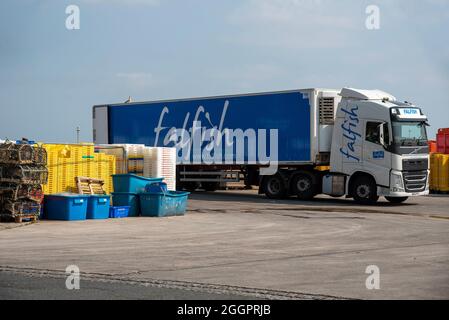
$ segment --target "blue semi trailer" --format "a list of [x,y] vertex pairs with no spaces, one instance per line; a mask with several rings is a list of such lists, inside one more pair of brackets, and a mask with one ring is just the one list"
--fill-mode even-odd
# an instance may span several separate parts
[[[381,161],[394,143],[383,138],[378,145],[366,145],[371,155],[365,155],[363,144],[365,134],[372,134],[364,127],[369,126],[376,133],[393,138],[390,115],[390,109],[407,107],[394,102],[394,97],[377,90],[370,91],[345,88],[340,90],[314,88],[287,91],[199,98],[99,105],[93,107],[93,136],[95,144],[143,144],[150,146],[177,148],[177,188],[214,190],[224,183],[244,179],[246,186],[259,186],[259,191],[271,198],[280,198],[295,194],[301,199],[310,199],[317,194],[324,193],[336,196],[346,195],[372,202],[380,194],[389,196],[391,162]],[[364,118],[376,119],[377,114],[371,114],[379,104],[387,101],[391,104],[380,110],[389,114],[380,120],[370,122]],[[376,164],[370,169],[367,164],[373,162],[372,155],[377,155],[373,161],[386,168],[377,173]],[[354,194],[356,190],[370,190],[367,196]],[[407,118],[419,124],[424,121],[424,116],[419,119]],[[400,189],[401,199],[408,195],[405,189]],[[355,188],[364,181],[363,188]],[[354,102],[356,107],[348,109]],[[418,108],[407,108],[413,111]]]

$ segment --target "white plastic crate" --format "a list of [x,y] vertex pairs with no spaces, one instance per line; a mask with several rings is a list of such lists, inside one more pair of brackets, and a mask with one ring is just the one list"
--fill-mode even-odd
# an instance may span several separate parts
[[[176,148],[148,147],[143,145],[127,144],[117,144],[115,145],[103,145],[105,148],[98,150],[101,152],[106,154],[115,155],[117,160],[117,174],[122,174],[131,173],[152,178],[163,178],[167,185],[169,191],[176,191]],[[122,148],[113,148],[114,146],[123,147],[125,151],[125,154]]]
[[[144,155],[145,145],[141,144],[115,144],[113,145],[109,145],[109,147],[122,147],[115,149],[102,149],[100,152],[108,154],[112,154],[116,156],[117,160],[117,173],[122,174],[131,173],[139,175],[143,175]],[[122,153],[124,149],[125,154]]]
[[125,147],[127,153],[128,159],[143,159],[144,157],[145,145],[137,144],[124,144],[123,147]]
[[144,154],[144,176],[149,177],[163,177],[166,183],[169,190],[174,191],[176,190],[176,148],[154,148],[146,147]]

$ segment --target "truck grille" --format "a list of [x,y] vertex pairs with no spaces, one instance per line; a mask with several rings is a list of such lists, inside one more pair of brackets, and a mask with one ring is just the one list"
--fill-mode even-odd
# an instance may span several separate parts
[[414,171],[427,170],[428,168],[429,162],[428,164],[428,159],[404,159],[402,163],[403,169],[405,171]]
[[319,99],[319,121],[320,125],[333,125],[334,123],[334,116],[335,112],[334,109],[335,101],[334,97],[322,97],[320,98]]
[[427,170],[422,170],[424,171],[405,171],[403,172],[404,182],[406,192],[421,192],[425,190],[427,181]]

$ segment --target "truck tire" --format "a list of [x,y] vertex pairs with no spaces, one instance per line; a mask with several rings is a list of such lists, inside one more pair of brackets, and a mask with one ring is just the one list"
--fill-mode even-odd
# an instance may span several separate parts
[[389,203],[399,204],[404,202],[409,198],[407,197],[385,197],[387,201],[391,202]]
[[352,185],[352,195],[356,203],[367,205],[376,203],[379,197],[377,194],[377,187],[375,181],[371,177],[365,176],[358,176]]
[[220,186],[220,183],[218,182],[202,182],[201,185],[204,190],[208,192],[212,192],[218,190]]
[[316,184],[316,180],[312,174],[306,173],[299,173],[293,177],[291,184],[291,188],[292,194],[296,195],[300,200],[310,200],[314,198],[316,194],[316,190],[317,188]]
[[282,176],[279,174],[274,174],[276,175],[268,176],[264,177],[263,181],[265,193],[266,196],[271,199],[280,199],[285,198],[287,194],[287,190]]
[[182,182],[181,188],[187,191],[192,192],[198,189],[199,187],[199,183],[197,182]]

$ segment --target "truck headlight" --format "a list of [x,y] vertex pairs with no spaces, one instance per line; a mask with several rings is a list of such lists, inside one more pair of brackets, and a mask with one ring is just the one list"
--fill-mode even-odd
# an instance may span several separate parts
[[397,171],[391,171],[390,180],[390,188],[392,192],[404,192],[404,185],[402,176],[401,172]]

